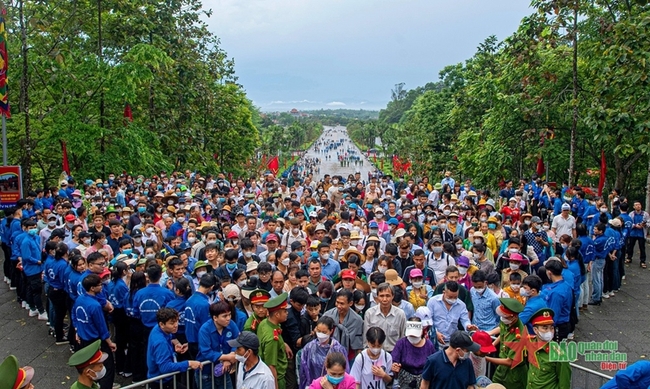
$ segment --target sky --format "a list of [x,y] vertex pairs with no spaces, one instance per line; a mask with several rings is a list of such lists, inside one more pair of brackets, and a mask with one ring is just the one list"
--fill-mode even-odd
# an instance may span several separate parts
[[378,110],[385,107],[395,84],[402,82],[410,89],[438,80],[439,71],[448,65],[461,62],[473,56],[478,45],[490,35],[496,35],[499,40],[505,39],[515,31],[523,17],[532,13],[527,0],[245,0],[203,0],[204,9],[212,9],[212,16],[206,20],[210,30],[220,38],[222,47],[235,61],[235,70],[250,99],[265,112],[278,111],[338,108]]

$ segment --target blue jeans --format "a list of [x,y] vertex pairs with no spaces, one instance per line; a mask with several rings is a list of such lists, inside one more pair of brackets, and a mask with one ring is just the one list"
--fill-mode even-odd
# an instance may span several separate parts
[[612,290],[619,290],[621,286],[620,261],[624,260],[624,254],[622,249],[621,249],[617,251],[617,259],[614,261],[613,266]]
[[592,284],[593,284],[592,299],[593,302],[600,302],[602,298],[603,286],[603,274],[606,260],[603,258],[598,258],[593,261],[591,266]]

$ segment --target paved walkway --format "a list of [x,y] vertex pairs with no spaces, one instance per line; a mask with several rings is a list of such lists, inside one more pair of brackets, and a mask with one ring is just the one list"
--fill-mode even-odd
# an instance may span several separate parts
[[[321,158],[320,173],[314,175],[314,180],[319,181],[324,174],[336,175],[340,175],[346,180],[348,175],[360,171],[362,179],[367,181],[369,172],[374,172],[375,168],[365,155],[361,152],[351,140],[347,133],[346,127],[342,126],[330,127],[332,126],[324,126],[324,130],[321,136],[307,152],[305,158]],[[343,149],[353,148],[363,159],[363,166],[359,165],[355,166],[352,161],[348,167],[341,167],[340,163],[337,159],[337,151],[333,150],[326,153],[315,151],[315,144],[319,141],[329,140],[343,140]],[[331,160],[325,160],[326,155],[331,157]]]

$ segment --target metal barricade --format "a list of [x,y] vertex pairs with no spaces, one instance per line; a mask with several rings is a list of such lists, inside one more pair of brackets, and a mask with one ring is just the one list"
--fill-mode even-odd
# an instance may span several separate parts
[[613,377],[574,363],[569,363],[572,369],[571,386],[572,389],[590,389],[599,388],[602,386]]
[[[201,363],[201,369],[194,370],[190,369],[185,372],[174,372],[165,374],[125,386],[122,386],[121,389],[139,389],[143,388],[148,389],[177,389],[182,386],[177,385],[184,377],[187,388],[208,389],[212,389],[216,388],[216,381],[225,378],[215,378],[212,373],[214,370],[214,364],[210,361],[205,361]],[[202,368],[207,365],[210,366],[210,373],[211,381],[209,386],[203,386],[203,373]],[[197,374],[199,375],[198,383],[195,384],[195,379]]]

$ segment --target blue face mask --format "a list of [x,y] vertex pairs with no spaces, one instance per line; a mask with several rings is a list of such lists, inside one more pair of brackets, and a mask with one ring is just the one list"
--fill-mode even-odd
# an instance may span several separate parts
[[237,263],[227,263],[226,266],[227,270],[233,271],[237,269]]
[[157,185],[157,190],[161,191],[163,188],[163,186],[161,185]]
[[488,226],[489,229],[496,229],[496,224],[492,223],[489,223]]
[[220,198],[218,199],[219,203],[223,203],[227,200],[224,198]]
[[254,204],[255,202],[255,200],[248,200],[249,205],[250,204]]
[[326,303],[331,299],[327,298],[324,298],[320,297],[320,301],[324,303]]
[[340,383],[344,378],[344,376],[340,377],[333,377],[329,375],[327,375],[327,379],[331,384],[336,385]]
[[313,258],[314,258],[318,259],[319,257],[319,256],[318,252],[311,252],[310,256]]
[[138,207],[138,212],[141,213],[145,213],[146,211],[146,207]]
[[149,192],[146,190],[142,193],[146,196],[148,196]]
[[124,254],[128,256],[132,254],[132,249],[125,249],[121,252]]
[[29,231],[28,229],[28,234],[31,234],[29,235],[34,236],[38,234],[38,230],[36,229],[30,229]]

